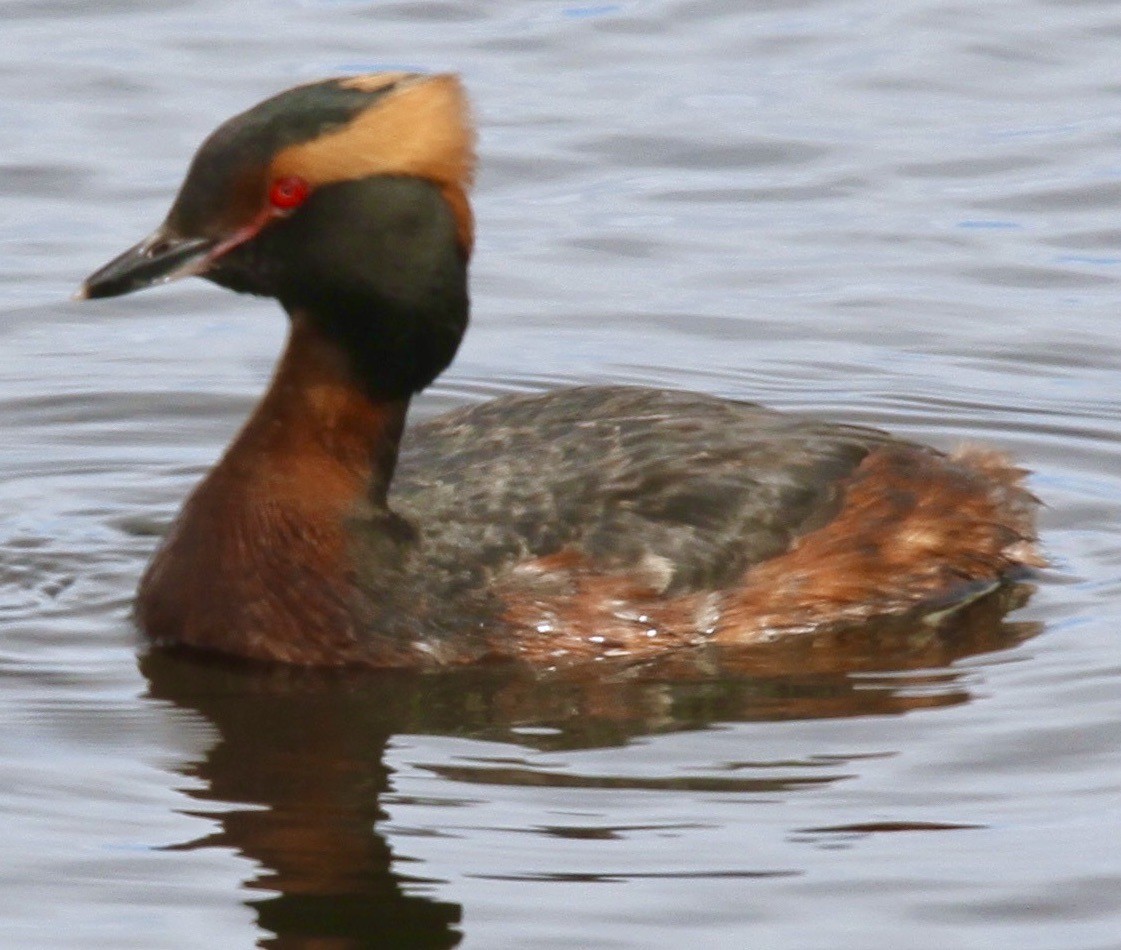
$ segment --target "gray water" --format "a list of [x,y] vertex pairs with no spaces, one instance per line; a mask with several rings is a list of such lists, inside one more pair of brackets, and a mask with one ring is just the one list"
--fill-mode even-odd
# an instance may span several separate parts
[[[395,947],[677,948],[1102,950],[1121,947],[1121,555],[1119,251],[1121,244],[1121,5],[1069,0],[478,2],[6,0],[0,11],[0,946],[24,948]],[[675,682],[547,683],[479,672],[432,678],[284,674],[143,653],[128,618],[131,594],[150,551],[189,487],[214,460],[261,390],[283,335],[278,309],[195,282],[97,305],[67,300],[81,278],[159,222],[195,145],[217,122],[280,88],[325,75],[394,68],[461,71],[473,94],[481,132],[473,327],[456,365],[417,406],[418,416],[500,393],[596,380],[690,388],[883,427],[945,447],[976,441],[1005,449],[1032,471],[1051,565],[1026,604],[1004,618],[984,616],[955,639],[859,643],[823,659],[810,648],[749,674]]]

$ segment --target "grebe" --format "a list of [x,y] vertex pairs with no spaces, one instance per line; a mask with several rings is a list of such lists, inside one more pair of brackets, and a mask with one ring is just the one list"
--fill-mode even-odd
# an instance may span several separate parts
[[450,365],[468,323],[467,265],[472,246],[473,135],[463,88],[455,76],[387,73],[321,81],[288,90],[225,122],[202,144],[165,222],[153,234],[86,279],[79,297],[110,297],[193,274],[237,291],[275,297],[291,318],[288,343],[265,396],[223,458],[191,495],[142,578],[136,606],[137,622],[152,641],[292,664],[426,667],[503,659],[552,666],[611,656],[649,658],[695,644],[737,645],[959,604],[1038,562],[1033,531],[1035,500],[1021,485],[1023,474],[995,453],[968,451],[950,456],[867,428],[818,422],[702,395],[618,386],[583,387],[496,399],[405,430],[408,402]]

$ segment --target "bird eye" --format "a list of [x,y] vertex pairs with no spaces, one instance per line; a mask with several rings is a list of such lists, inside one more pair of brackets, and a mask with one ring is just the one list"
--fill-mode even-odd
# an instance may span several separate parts
[[291,211],[304,203],[310,194],[310,187],[307,181],[299,176],[286,176],[276,179],[271,185],[269,191],[269,200],[272,206],[281,211]]

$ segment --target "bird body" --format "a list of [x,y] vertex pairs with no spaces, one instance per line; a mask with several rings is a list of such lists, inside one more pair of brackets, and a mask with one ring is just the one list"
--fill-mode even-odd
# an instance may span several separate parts
[[468,323],[467,269],[474,229],[467,197],[473,167],[472,136],[463,92],[454,76],[378,75],[327,81],[290,90],[227,122],[202,145],[164,225],[86,281],[84,296],[110,296],[189,274],[280,300],[292,321],[288,343],[267,394],[225,455],[188,500],[141,582],[137,620],[152,640],[292,664],[421,667],[503,660],[555,666],[610,656],[645,658],[700,644],[737,645],[953,604],[1039,561],[1033,543],[1034,500],[1020,485],[1022,474],[993,453],[942,454],[871,429],[817,422],[713,397],[633,387],[580,387],[494,400],[406,429],[408,402],[451,362]]

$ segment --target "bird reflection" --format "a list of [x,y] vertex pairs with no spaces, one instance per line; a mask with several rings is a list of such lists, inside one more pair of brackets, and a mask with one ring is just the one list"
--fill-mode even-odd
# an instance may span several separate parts
[[[393,785],[383,758],[388,741],[397,733],[423,733],[494,739],[548,749],[619,745],[637,736],[705,727],[711,723],[887,714],[969,701],[968,684],[953,661],[1014,646],[1038,632],[1036,625],[1002,619],[1028,595],[1025,586],[1002,589],[937,626],[917,621],[788,640],[735,654],[695,652],[640,666],[625,663],[539,673],[506,667],[476,668],[433,674],[316,671],[248,665],[192,654],[156,651],[140,659],[151,697],[203,715],[218,735],[203,759],[182,765],[181,773],[194,779],[186,792],[200,803],[192,812],[213,818],[218,830],[206,837],[174,845],[175,850],[227,847],[255,862],[258,869],[246,885],[261,930],[260,947],[335,950],[364,947],[448,948],[462,941],[461,906],[434,897],[437,882],[426,880],[419,869],[397,860],[377,825],[386,816],[378,801]],[[550,728],[511,732],[526,725]]]

